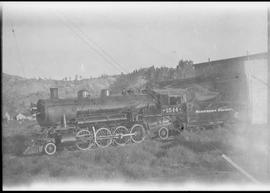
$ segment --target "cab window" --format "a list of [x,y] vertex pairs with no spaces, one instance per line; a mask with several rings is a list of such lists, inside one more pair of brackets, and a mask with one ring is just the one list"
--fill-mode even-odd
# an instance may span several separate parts
[[170,97],[169,104],[172,105],[176,105],[177,103],[177,98],[175,97]]
[[172,105],[176,105],[181,104],[182,100],[182,97],[180,96],[178,97],[170,97],[169,100],[169,104]]
[[182,96],[178,96],[180,97],[177,97],[177,104],[181,104],[183,100]]

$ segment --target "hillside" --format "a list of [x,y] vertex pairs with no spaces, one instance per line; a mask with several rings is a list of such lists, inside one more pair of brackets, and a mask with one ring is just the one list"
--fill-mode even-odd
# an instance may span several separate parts
[[76,97],[78,91],[82,89],[89,90],[90,94],[94,97],[100,94],[101,89],[109,88],[114,93],[119,93],[123,88],[128,89],[141,89],[147,86],[152,86],[159,81],[178,79],[190,77],[194,75],[194,73],[191,65],[193,61],[183,61],[181,60],[176,68],[161,67],[159,68],[152,67],[139,69],[127,74],[115,75],[113,76],[103,75],[97,78],[84,79],[80,80],[62,80],[40,79],[30,79],[2,73],[2,81],[3,113],[8,112],[13,115],[18,112],[23,112],[28,111],[31,103],[36,103],[38,99],[50,97],[49,88],[54,87],[59,88],[59,98],[65,98]]
[[143,68],[138,70],[134,70],[133,72],[127,74],[123,74],[118,77],[114,83],[110,87],[113,92],[120,92],[123,88],[127,89],[131,88],[132,89],[139,89],[147,87],[153,87],[155,86],[157,82],[164,81],[179,79],[183,79],[193,77],[195,76],[194,68],[193,70],[192,66],[193,62],[189,60],[180,60],[178,65],[174,68],[164,67],[156,67],[152,66],[148,68]]
[[2,76],[2,86],[3,108],[3,112],[7,111],[12,114],[19,112],[23,112],[27,110],[30,106],[31,102],[36,103],[38,99],[43,98],[48,98],[50,95],[49,88],[54,87],[59,88],[59,97],[61,98],[76,97],[76,93],[81,89],[86,89],[90,91],[91,96],[97,96],[102,89],[110,87],[110,84],[116,80],[116,77],[112,76],[81,80],[75,81],[54,80],[32,79],[28,79],[3,73]]

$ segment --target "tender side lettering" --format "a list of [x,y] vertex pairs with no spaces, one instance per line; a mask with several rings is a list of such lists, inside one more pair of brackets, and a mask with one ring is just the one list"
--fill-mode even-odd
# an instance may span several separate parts
[[196,110],[195,113],[205,113],[220,112],[233,111],[233,109],[231,108],[220,108],[216,109],[210,109],[200,110]]

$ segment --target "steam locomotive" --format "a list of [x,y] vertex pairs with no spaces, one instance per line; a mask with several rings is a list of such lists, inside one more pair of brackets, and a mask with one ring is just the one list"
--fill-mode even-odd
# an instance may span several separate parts
[[51,155],[55,154],[56,150],[65,147],[75,147],[81,150],[86,150],[97,147],[104,148],[113,145],[124,145],[130,143],[139,143],[143,141],[145,137],[149,132],[150,127],[160,128],[159,134],[162,139],[167,138],[174,128],[172,125],[172,119],[167,119],[159,113],[160,109],[160,105],[155,97],[149,93],[110,95],[110,91],[105,89],[101,91],[101,96],[96,98],[91,98],[87,90],[79,90],[77,98],[61,99],[58,96],[58,88],[51,88],[50,91],[51,96],[50,99],[40,99],[35,107],[34,112],[38,123],[42,129],[42,135],[36,140],[25,150],[24,154],[31,154],[44,151],[46,154]]
[[[65,148],[75,148],[81,150],[88,150],[94,148],[104,148],[110,146],[122,146],[131,143],[141,143],[146,137],[166,140],[171,137],[178,135],[186,128],[196,125],[224,123],[233,109],[227,107],[223,108],[222,104],[210,102],[202,103],[196,107],[190,90],[169,89],[148,89],[136,94],[132,93],[128,94],[126,93],[111,95],[109,90],[105,89],[101,91],[100,97],[95,98],[91,98],[87,90],[80,90],[76,98],[59,99],[58,94],[58,88],[50,88],[51,99],[42,99],[38,100],[37,105],[33,109],[38,123],[42,129],[41,135],[25,150],[24,154],[30,154],[44,152],[49,155],[55,154],[57,150]],[[212,110],[208,110],[211,106]]]

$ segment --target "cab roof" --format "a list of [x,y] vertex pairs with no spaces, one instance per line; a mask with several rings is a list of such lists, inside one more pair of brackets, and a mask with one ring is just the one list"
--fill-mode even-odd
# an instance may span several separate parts
[[168,88],[166,89],[154,89],[153,91],[157,93],[157,94],[164,95],[168,95],[169,97],[173,97],[182,96],[186,93],[185,89],[178,89]]

